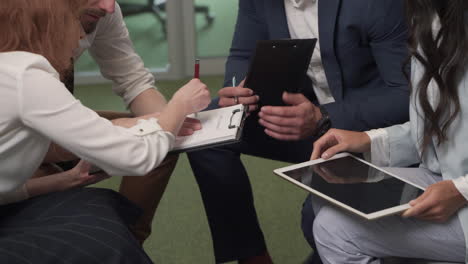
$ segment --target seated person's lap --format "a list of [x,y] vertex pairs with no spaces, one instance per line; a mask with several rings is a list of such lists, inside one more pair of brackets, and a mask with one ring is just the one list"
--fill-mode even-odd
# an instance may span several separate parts
[[33,198],[17,203],[1,206],[0,215],[0,248],[9,253],[0,254],[0,263],[19,263],[25,260],[33,261],[39,259],[44,263],[67,261],[73,263],[152,263],[128,229],[128,225],[135,222],[141,211],[125,198],[111,190],[91,188],[77,188],[62,192],[57,192]]
[[[464,259],[465,252],[463,231],[457,216],[452,217],[447,223],[441,224],[419,220],[413,218],[405,219],[398,215],[386,217],[377,220],[369,221],[354,215],[310,194],[303,205],[302,227],[306,238],[309,243],[315,243],[328,250],[335,250],[347,252],[347,254],[361,254],[378,257],[395,256],[409,258],[420,258],[424,256],[428,259],[460,262]],[[424,188],[437,182],[442,181],[442,177],[434,174],[425,169],[417,168],[383,168],[388,171]],[[355,241],[341,244],[337,241]],[[328,257],[335,254],[327,253]]]

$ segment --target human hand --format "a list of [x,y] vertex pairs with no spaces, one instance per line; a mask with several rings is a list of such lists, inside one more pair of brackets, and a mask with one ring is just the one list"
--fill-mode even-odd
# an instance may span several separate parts
[[369,151],[371,142],[369,136],[364,132],[357,132],[344,130],[334,129],[330,129],[327,133],[313,143],[313,151],[311,156],[311,160],[322,158],[327,159],[333,156],[339,152],[347,151],[352,152],[361,153]]
[[66,183],[63,189],[67,189],[77,187],[85,186],[89,185],[94,184],[110,177],[109,175],[104,172],[99,172],[94,174],[90,174],[91,164],[85,161],[81,160],[73,169],[63,172],[64,175],[62,176]]
[[259,116],[259,123],[265,127],[265,133],[274,138],[281,140],[299,140],[313,135],[315,131],[317,122],[321,119],[322,116],[319,108],[312,103],[302,94],[298,94],[283,92],[283,101],[290,106],[266,106],[262,107]]
[[406,218],[413,217],[423,220],[435,222],[439,223],[443,223],[450,219],[459,209],[467,205],[468,202],[458,190],[451,180],[446,180],[430,185],[422,195],[416,199],[410,202],[411,208],[405,211],[402,216]]
[[193,79],[178,90],[173,96],[172,101],[176,102],[180,108],[184,111],[185,115],[187,115],[198,112],[206,108],[209,104],[211,100],[210,94],[208,89],[206,85],[202,83],[199,79]]
[[196,131],[201,129],[202,128],[200,120],[192,118],[188,118],[188,116],[184,121],[180,130],[179,131],[178,136],[187,136],[191,135]]
[[[226,107],[238,104],[248,105],[249,113],[258,109],[258,103],[259,99],[258,95],[254,95],[253,90],[244,87],[245,79],[236,87],[226,87],[221,89],[218,93],[219,97],[220,97],[219,104],[220,107]],[[236,99],[237,96],[237,101]]]

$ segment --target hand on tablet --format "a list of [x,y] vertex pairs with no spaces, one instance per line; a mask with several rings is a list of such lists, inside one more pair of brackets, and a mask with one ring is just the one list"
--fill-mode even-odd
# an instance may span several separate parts
[[416,199],[410,202],[411,208],[405,211],[402,216],[406,218],[413,217],[423,220],[441,223],[443,223],[450,219],[459,209],[467,205],[468,202],[458,190],[452,181],[446,180],[430,185],[422,195]]
[[283,101],[290,106],[266,106],[262,107],[259,116],[259,123],[265,127],[265,133],[274,138],[280,140],[298,140],[306,138],[313,135],[315,132],[316,125],[321,116],[320,109],[312,103],[302,94],[291,93],[283,92]]
[[370,138],[366,133],[335,129],[331,129],[325,134],[321,138],[314,142],[313,148],[313,152],[311,156],[311,160],[320,158],[327,159],[331,157],[340,152],[348,151],[350,152],[361,153],[370,151]]
[[248,88],[244,88],[244,84],[245,80],[244,80],[236,87],[225,87],[221,89],[218,93],[219,97],[220,97],[219,104],[220,107],[226,107],[238,104],[249,105],[249,113],[258,109],[258,105],[259,97],[254,94],[253,90]]

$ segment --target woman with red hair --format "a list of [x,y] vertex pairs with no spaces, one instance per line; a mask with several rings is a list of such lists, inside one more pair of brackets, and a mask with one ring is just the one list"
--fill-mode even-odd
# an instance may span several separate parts
[[207,87],[198,80],[193,80],[178,90],[162,112],[134,119],[118,120],[119,127],[84,106],[70,94],[61,81],[70,65],[74,50],[78,45],[82,29],[78,19],[81,11],[86,8],[87,0],[2,0],[0,6],[0,25],[2,34],[0,44],[0,205],[0,235],[0,263],[147,263],[151,262],[126,227],[139,215],[139,210],[132,204],[112,191],[88,188],[80,188],[46,195],[19,202],[29,196],[41,193],[37,190],[48,186],[26,186],[26,182],[33,174],[42,162],[50,157],[49,148],[53,141],[87,162],[80,163],[77,173],[88,175],[89,164],[94,164],[110,175],[143,175],[157,167],[172,148],[177,133],[187,115],[204,109],[211,100]]

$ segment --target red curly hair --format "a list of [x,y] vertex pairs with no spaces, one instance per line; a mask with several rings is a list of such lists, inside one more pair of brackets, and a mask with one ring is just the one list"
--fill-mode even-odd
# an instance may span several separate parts
[[79,21],[79,16],[81,12],[86,6],[88,0],[1,0],[0,13],[0,29],[2,33],[0,40],[0,52],[23,51],[34,53],[44,56],[51,64],[62,76],[66,69],[70,67],[73,49],[77,47],[80,35],[81,27]]

